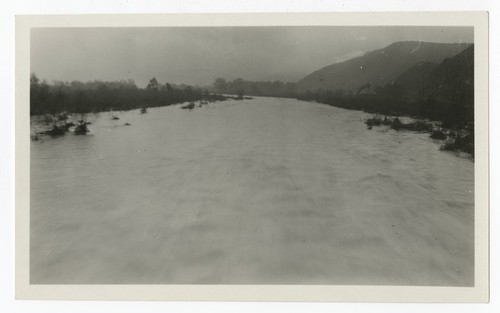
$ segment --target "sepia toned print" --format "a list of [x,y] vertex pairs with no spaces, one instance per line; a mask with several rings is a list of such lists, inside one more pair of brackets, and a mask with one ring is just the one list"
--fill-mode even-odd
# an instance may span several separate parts
[[344,25],[128,27],[34,27],[30,29],[29,108],[29,286],[66,285],[269,286],[365,286],[477,288],[477,162],[483,162],[477,143],[477,49],[474,25],[382,25],[353,26]]

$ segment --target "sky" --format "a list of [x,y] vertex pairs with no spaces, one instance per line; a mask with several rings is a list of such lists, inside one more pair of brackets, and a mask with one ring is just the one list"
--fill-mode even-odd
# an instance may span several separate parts
[[408,40],[451,43],[473,43],[473,27],[403,27],[381,26],[376,27],[306,26],[288,27],[166,27],[144,28],[35,28],[31,30],[31,72],[50,82],[55,80],[70,81],[75,80],[86,81],[95,80],[110,81],[126,79],[133,79],[139,87],[144,87],[153,76],[161,83],[187,84],[204,86],[212,84],[216,77],[228,79],[297,81],[309,74],[325,66],[359,56],[366,52],[385,47],[394,42]]

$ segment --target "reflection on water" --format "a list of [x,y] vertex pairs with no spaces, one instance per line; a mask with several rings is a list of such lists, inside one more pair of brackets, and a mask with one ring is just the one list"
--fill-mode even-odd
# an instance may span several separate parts
[[107,112],[92,117],[91,134],[86,136],[70,135],[31,143],[31,236],[30,255],[32,283],[178,284],[365,284],[473,286],[474,162],[438,150],[438,144],[426,135],[380,129],[367,130],[363,123],[364,113],[289,99],[257,98],[252,100],[220,102],[187,112],[176,106],[150,109],[148,115],[133,111],[117,113],[119,120],[113,120]]

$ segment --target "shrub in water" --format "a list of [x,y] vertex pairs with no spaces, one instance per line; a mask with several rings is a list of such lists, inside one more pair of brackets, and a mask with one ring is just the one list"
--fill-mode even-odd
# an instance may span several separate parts
[[383,125],[389,126],[391,125],[393,121],[386,116],[382,122]]
[[61,127],[57,125],[53,125],[53,127],[49,130],[44,132],[44,134],[51,135],[49,136],[55,137],[64,135],[66,132],[67,131],[65,127]]
[[380,126],[382,123],[382,119],[380,117],[376,116],[375,117],[367,119],[365,122],[365,123],[368,127],[375,126]]
[[83,120],[80,120],[78,125],[75,127],[74,134],[77,135],[86,135],[89,131],[88,127],[86,126],[90,124],[90,123]]
[[447,138],[446,134],[440,129],[436,129],[438,130],[433,130],[430,136],[431,138],[436,139],[443,140]]
[[454,139],[449,139],[445,144],[441,146],[441,150],[454,151],[460,151],[468,153],[473,155],[474,153],[474,135],[472,134],[468,134],[464,136],[456,135],[458,136]]
[[402,125],[401,121],[397,117],[392,121],[391,126],[391,128],[397,130],[401,129]]

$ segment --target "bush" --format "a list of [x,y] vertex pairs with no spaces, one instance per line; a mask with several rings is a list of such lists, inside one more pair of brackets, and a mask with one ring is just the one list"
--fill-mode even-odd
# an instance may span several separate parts
[[453,139],[449,139],[445,144],[441,146],[441,150],[454,151],[460,151],[468,153],[473,155],[474,153],[474,135],[475,134],[471,133],[463,136],[457,135],[457,137]]
[[77,135],[86,135],[89,131],[88,127],[86,126],[90,124],[90,123],[83,120],[80,120],[78,125],[75,127],[74,134]]
[[434,139],[443,140],[447,138],[447,135],[440,129],[435,129],[437,130],[433,130],[430,136],[430,137]]
[[391,126],[391,128],[397,130],[401,129],[402,125],[402,124],[398,117],[397,117],[392,121]]
[[380,126],[382,123],[382,119],[380,117],[376,116],[375,117],[367,119],[365,122],[365,123],[368,127],[375,126]]
[[61,136],[65,134],[67,130],[65,127],[62,127],[58,125],[53,125],[51,129],[47,131],[43,132],[43,134],[49,135],[53,137]]
[[393,121],[386,116],[382,122],[383,125],[389,126],[391,125]]

